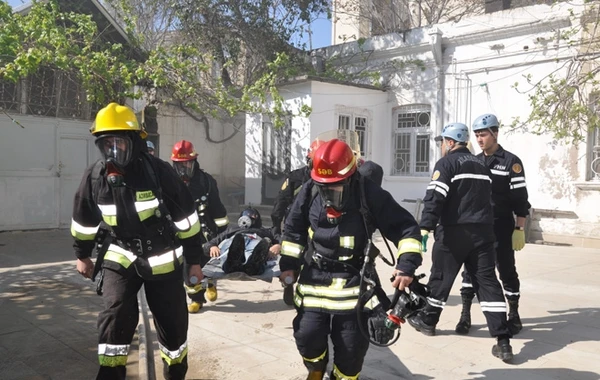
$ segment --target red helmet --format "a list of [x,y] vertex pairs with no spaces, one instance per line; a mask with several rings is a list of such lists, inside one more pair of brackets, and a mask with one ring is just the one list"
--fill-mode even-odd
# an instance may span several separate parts
[[194,148],[193,144],[190,141],[182,140],[174,144],[172,151],[171,160],[176,162],[183,161],[188,161],[195,160],[198,155]]
[[357,168],[355,155],[349,145],[342,141],[337,139],[333,139],[321,144],[313,155],[313,166],[311,172],[311,178],[318,183],[327,184],[339,182],[345,180],[354,174]]

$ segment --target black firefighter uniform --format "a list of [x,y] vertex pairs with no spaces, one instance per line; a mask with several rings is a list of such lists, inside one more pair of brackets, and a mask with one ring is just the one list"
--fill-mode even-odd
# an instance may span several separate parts
[[[90,258],[94,247],[94,239],[102,221],[110,227],[114,236],[104,257],[104,309],[98,317],[99,338],[98,353],[101,367],[97,378],[115,379],[124,376],[127,357],[138,319],[137,292],[144,283],[147,301],[154,317],[157,328],[161,356],[165,364],[165,374],[170,373],[170,378],[184,378],[187,367],[187,338],[188,318],[184,290],[182,286],[181,264],[184,256],[189,264],[199,264],[202,241],[199,222],[194,203],[189,191],[173,169],[162,160],[148,155],[129,164],[125,178],[126,186],[112,189],[103,175],[92,181],[93,164],[87,169],[75,197],[71,232],[75,239],[74,246],[77,259]],[[155,171],[154,175],[148,173],[148,166],[142,159],[149,159]],[[171,214],[172,222],[168,222],[165,213]],[[158,179],[163,196],[155,184]],[[165,203],[161,207],[161,197]]]
[[[294,334],[297,346],[307,368],[312,371],[324,371],[328,360],[328,335],[330,335],[335,349],[333,374],[336,379],[353,379],[358,378],[369,343],[360,333],[355,309],[359,294],[360,277],[357,273],[361,268],[368,239],[360,208],[360,186],[357,173],[348,190],[350,197],[344,209],[344,213],[339,224],[335,225],[328,222],[322,198],[313,194],[314,181],[310,180],[303,185],[286,219],[281,254],[280,267],[282,271],[299,269],[303,263],[294,299],[298,313],[294,321]],[[373,182],[364,180],[365,196],[375,227],[398,247],[398,268],[411,276],[422,261],[419,227],[413,216],[398,204],[389,193]],[[303,259],[307,247],[312,258]],[[347,266],[352,266],[354,270],[346,270]]]

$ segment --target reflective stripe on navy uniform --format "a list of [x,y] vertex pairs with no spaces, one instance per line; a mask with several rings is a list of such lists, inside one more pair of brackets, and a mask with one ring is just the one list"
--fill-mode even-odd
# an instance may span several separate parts
[[495,218],[513,218],[513,213],[520,217],[527,217],[529,213],[530,205],[528,201],[528,195],[524,168],[520,158],[499,146],[497,150],[493,155],[486,157],[483,152],[477,155],[481,160],[485,160],[486,165],[490,168],[492,181],[492,200]]
[[430,295],[427,306],[416,316],[429,326],[435,326],[445,305],[454,281],[463,263],[473,270],[478,280],[478,298],[487,321],[490,334],[496,336],[509,334],[506,322],[506,304],[495,271],[494,233],[493,228],[494,219],[491,198],[492,183],[490,170],[481,159],[471,154],[466,147],[462,146],[451,151],[436,163],[432,179],[427,188],[420,225],[423,230],[434,231],[435,240],[432,252],[432,266],[429,281]]
[[482,160],[471,154],[467,148],[463,147],[452,151],[436,163],[432,177],[423,200],[424,206],[422,217],[420,224],[421,228],[430,231],[434,230],[438,222],[443,225],[464,224],[493,224],[493,217],[489,200],[478,195],[482,191],[490,192],[491,185],[490,171],[484,164]]
[[[528,201],[528,195],[524,168],[520,158],[498,145],[496,152],[490,156],[485,156],[483,152],[476,156],[482,159],[491,170],[492,186],[492,200],[494,215],[494,230],[496,237],[496,254],[497,266],[504,289],[504,293],[507,298],[512,299],[520,297],[520,283],[515,264],[515,253],[512,247],[512,236],[515,224],[514,215],[525,218],[528,216],[531,205]],[[463,279],[461,293],[468,297],[472,297],[474,293],[472,282],[467,272],[463,271],[462,275]]]

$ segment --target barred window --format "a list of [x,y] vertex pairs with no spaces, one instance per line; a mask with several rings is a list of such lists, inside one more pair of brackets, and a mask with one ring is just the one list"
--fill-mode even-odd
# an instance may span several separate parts
[[413,105],[401,106],[394,111],[393,142],[393,152],[392,175],[405,176],[429,176],[430,170],[431,114],[431,107],[428,105],[417,104]]
[[367,153],[367,141],[368,135],[367,131],[368,125],[367,117],[358,115],[350,114],[339,114],[338,119],[338,130],[352,130],[356,132],[359,139],[360,153],[362,157],[366,157]]

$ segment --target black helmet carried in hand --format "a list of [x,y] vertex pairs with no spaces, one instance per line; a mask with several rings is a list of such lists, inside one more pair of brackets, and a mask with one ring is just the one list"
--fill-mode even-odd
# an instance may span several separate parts
[[261,228],[262,226],[261,216],[259,212],[255,208],[249,207],[241,212],[238,222],[239,227],[244,228]]

